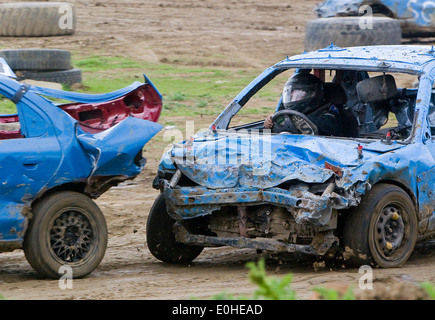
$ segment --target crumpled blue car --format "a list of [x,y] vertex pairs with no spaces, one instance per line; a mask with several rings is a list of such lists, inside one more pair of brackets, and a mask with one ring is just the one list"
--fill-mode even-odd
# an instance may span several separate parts
[[71,267],[71,276],[76,278],[85,276],[94,270],[102,260],[106,250],[108,233],[104,215],[93,200],[112,187],[128,179],[134,179],[141,171],[147,161],[142,156],[142,148],[162,128],[157,122],[160,115],[162,103],[161,95],[148,79],[144,83],[136,82],[127,87],[111,93],[91,95],[32,86],[16,81],[12,71],[4,60],[0,58],[0,103],[16,109],[17,113],[0,115],[0,252],[23,248],[29,264],[44,277],[58,278],[62,275],[60,267]]
[[[351,253],[351,265],[374,265],[386,268],[403,266],[411,255],[416,243],[435,234],[435,202],[434,198],[435,158],[435,92],[432,88],[435,75],[435,48],[428,46],[382,46],[342,48],[332,45],[325,48],[288,57],[265,70],[239,93],[207,129],[175,145],[162,157],[153,186],[161,191],[150,212],[147,224],[147,244],[152,254],[159,260],[170,263],[186,263],[194,260],[205,247],[227,246],[273,252],[305,254],[324,258],[345,252]],[[304,72],[310,73],[337,90],[345,93],[346,101],[341,111],[347,115],[337,126],[352,127],[346,135],[320,135],[309,115],[282,107],[282,98],[274,87],[277,83],[283,86],[287,79]],[[252,105],[259,110],[257,97],[262,101],[261,106],[270,108],[274,125],[271,130],[264,128],[264,116],[253,119],[242,112]],[[271,84],[273,89],[266,92],[261,100],[263,90]],[[271,99],[270,92],[276,92],[276,99]],[[418,89],[411,86],[418,81]]]

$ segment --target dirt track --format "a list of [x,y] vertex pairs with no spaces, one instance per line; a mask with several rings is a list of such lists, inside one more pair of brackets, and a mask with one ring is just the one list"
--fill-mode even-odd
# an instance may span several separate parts
[[[249,0],[241,2],[232,0],[172,1],[134,1],[130,0],[102,1],[71,1],[76,5],[78,16],[77,34],[69,37],[41,38],[0,38],[0,46],[7,48],[41,47],[50,48],[60,48],[83,53],[96,53],[109,55],[138,57],[146,61],[217,66],[228,68],[255,68],[260,72],[266,67],[286,56],[303,51],[304,22],[314,17],[312,9],[317,1],[267,1]],[[28,264],[21,250],[0,255],[0,293],[9,299],[187,299],[194,297],[205,299],[222,292],[249,295],[254,287],[247,278],[246,262],[260,257],[255,251],[226,248],[206,249],[190,266],[174,266],[161,263],[150,254],[145,243],[145,225],[148,212],[157,194],[151,185],[162,150],[152,147],[152,141],[148,147],[154,152],[147,152],[148,163],[144,172],[137,179],[110,190],[97,201],[105,214],[109,229],[109,245],[106,255],[98,269],[85,279],[75,279],[72,290],[60,290],[57,281],[40,279]],[[268,274],[278,276],[293,273],[293,287],[297,292],[299,298],[306,299],[312,297],[312,288],[318,286],[353,286],[357,293],[367,297],[392,298],[398,293],[400,298],[418,298],[413,282],[435,281],[435,244],[428,242],[419,246],[406,265],[399,269],[374,269],[374,290],[362,292],[358,287],[358,281],[362,275],[355,269],[343,268],[341,263],[328,264],[318,269],[313,259],[302,259],[268,260]]]

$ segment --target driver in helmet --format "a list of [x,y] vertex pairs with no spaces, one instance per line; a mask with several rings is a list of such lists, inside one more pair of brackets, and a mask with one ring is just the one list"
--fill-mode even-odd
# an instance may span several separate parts
[[[293,110],[305,114],[311,122],[315,124],[318,130],[319,135],[330,136],[339,136],[343,134],[343,130],[341,113],[342,107],[346,102],[347,98],[343,89],[339,85],[334,86],[330,82],[327,86],[319,78],[312,74],[304,72],[299,73],[288,79],[283,89],[282,102],[277,111],[288,110]],[[265,128],[270,129],[274,126],[272,119],[273,113],[266,118],[264,125]],[[332,102],[324,99],[329,99],[337,96],[337,92],[340,98]],[[343,90],[339,92],[336,90]]]

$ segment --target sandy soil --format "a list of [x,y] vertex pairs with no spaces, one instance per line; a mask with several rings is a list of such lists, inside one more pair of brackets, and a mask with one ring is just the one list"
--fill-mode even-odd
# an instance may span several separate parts
[[[42,38],[0,38],[0,46],[7,48],[28,48],[32,47],[59,48],[87,54],[96,53],[109,55],[138,57],[145,61],[200,65],[210,65],[227,68],[256,68],[260,72],[267,66],[285,57],[303,51],[304,22],[314,17],[312,9],[319,0],[297,1],[220,0],[134,1],[130,0],[104,1],[90,1],[72,0],[77,9],[78,20],[77,31],[73,36]],[[61,290],[57,281],[40,279],[26,261],[22,250],[0,254],[0,293],[9,299],[186,299],[193,297],[206,300],[216,294],[224,292],[249,295],[254,288],[247,276],[246,262],[262,257],[254,251],[228,248],[208,248],[189,266],[175,266],[161,263],[150,254],[145,243],[145,224],[150,207],[158,193],[151,185],[162,150],[151,142],[146,148],[147,166],[138,178],[110,190],[97,201],[104,213],[109,227],[109,244],[105,257],[97,270],[84,279],[74,279],[72,290]],[[289,256],[267,260],[267,272],[273,276],[281,276],[288,273],[293,273],[293,287],[301,299],[314,298],[312,287],[354,288],[359,298],[398,299],[414,299],[424,297],[415,284],[424,281],[435,282],[434,262],[435,243],[427,242],[419,245],[407,264],[399,269],[373,269],[374,281],[372,290],[361,290],[358,284],[362,276],[358,269],[347,268],[339,261],[332,263],[314,260],[310,258]]]

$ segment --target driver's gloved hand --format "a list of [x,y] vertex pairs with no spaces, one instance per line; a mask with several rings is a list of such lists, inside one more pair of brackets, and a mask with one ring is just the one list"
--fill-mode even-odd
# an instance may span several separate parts
[[272,120],[273,114],[269,115],[265,120],[264,124],[264,128],[269,129],[271,129],[273,126],[273,122]]

